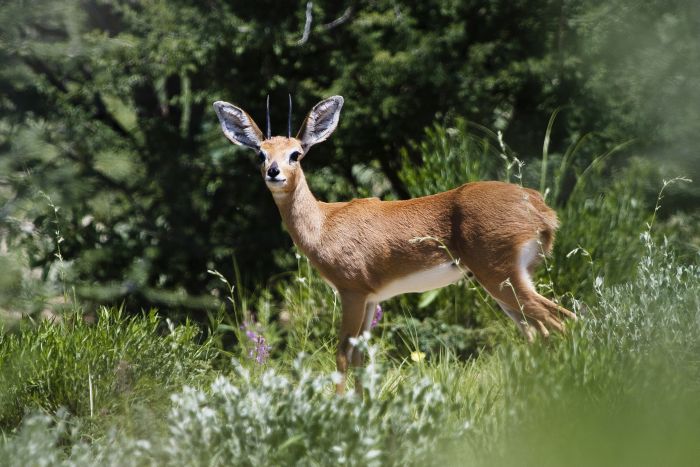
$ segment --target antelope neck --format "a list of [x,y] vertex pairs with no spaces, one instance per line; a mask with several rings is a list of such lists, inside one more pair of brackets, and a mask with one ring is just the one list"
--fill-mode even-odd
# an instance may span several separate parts
[[296,177],[296,185],[293,191],[287,193],[273,194],[274,200],[278,207],[283,221],[296,245],[306,254],[319,244],[322,224],[325,216],[320,208],[319,203],[311,192],[304,177],[303,172],[299,171]]

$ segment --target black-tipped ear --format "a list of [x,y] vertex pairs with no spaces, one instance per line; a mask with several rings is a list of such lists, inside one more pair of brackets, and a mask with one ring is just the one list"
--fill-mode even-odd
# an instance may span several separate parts
[[245,146],[257,150],[259,149],[263,138],[262,133],[253,120],[245,111],[229,103],[221,101],[217,101],[213,105],[217,115],[220,121],[223,132],[228,139],[235,144]]
[[315,105],[306,118],[301,128],[297,137],[301,142],[304,152],[307,152],[310,147],[327,139],[333,132],[337,126],[344,101],[343,96],[333,96],[322,101]]

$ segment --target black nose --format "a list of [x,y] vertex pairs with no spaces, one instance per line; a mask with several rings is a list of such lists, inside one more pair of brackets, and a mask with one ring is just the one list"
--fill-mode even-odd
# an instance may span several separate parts
[[267,175],[271,178],[275,178],[280,172],[279,168],[278,170],[278,165],[276,161],[274,161],[268,169],[267,171]]

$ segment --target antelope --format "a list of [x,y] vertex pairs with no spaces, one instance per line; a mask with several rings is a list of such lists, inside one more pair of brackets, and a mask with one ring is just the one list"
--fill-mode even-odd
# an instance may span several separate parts
[[[266,137],[245,110],[226,102],[218,101],[213,104],[224,134],[232,143],[250,148],[257,152],[262,177],[296,246],[304,253],[323,278],[337,291],[341,300],[342,314],[336,358],[337,370],[341,376],[336,384],[336,393],[343,394],[349,364],[355,367],[363,366],[363,354],[353,346],[354,338],[369,330],[377,306],[380,302],[400,294],[422,292],[455,283],[465,275],[476,280],[496,301],[530,342],[537,333],[547,337],[550,330],[563,331],[563,317],[576,319],[576,314],[538,294],[530,277],[543,256],[551,252],[558,220],[555,212],[546,205],[539,192],[519,185],[495,181],[472,182],[445,192],[408,200],[384,201],[374,198],[328,203],[317,200],[308,187],[301,164],[311,147],[326,140],[337,127],[344,100],[342,96],[332,96],[316,104],[307,115],[297,135],[291,136],[291,95],[287,136],[271,136],[268,97]],[[362,391],[361,385],[356,381],[355,391]]]

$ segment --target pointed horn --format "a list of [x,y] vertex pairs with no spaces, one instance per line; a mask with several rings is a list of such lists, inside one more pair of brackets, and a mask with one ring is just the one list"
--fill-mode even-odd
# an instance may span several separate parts
[[271,139],[271,135],[270,114],[270,109],[269,102],[270,104],[269,93],[267,96],[266,113],[266,118],[267,124],[266,135],[267,139]]
[[288,138],[291,138],[292,117],[292,101],[291,92],[289,95],[289,104],[288,123]]

